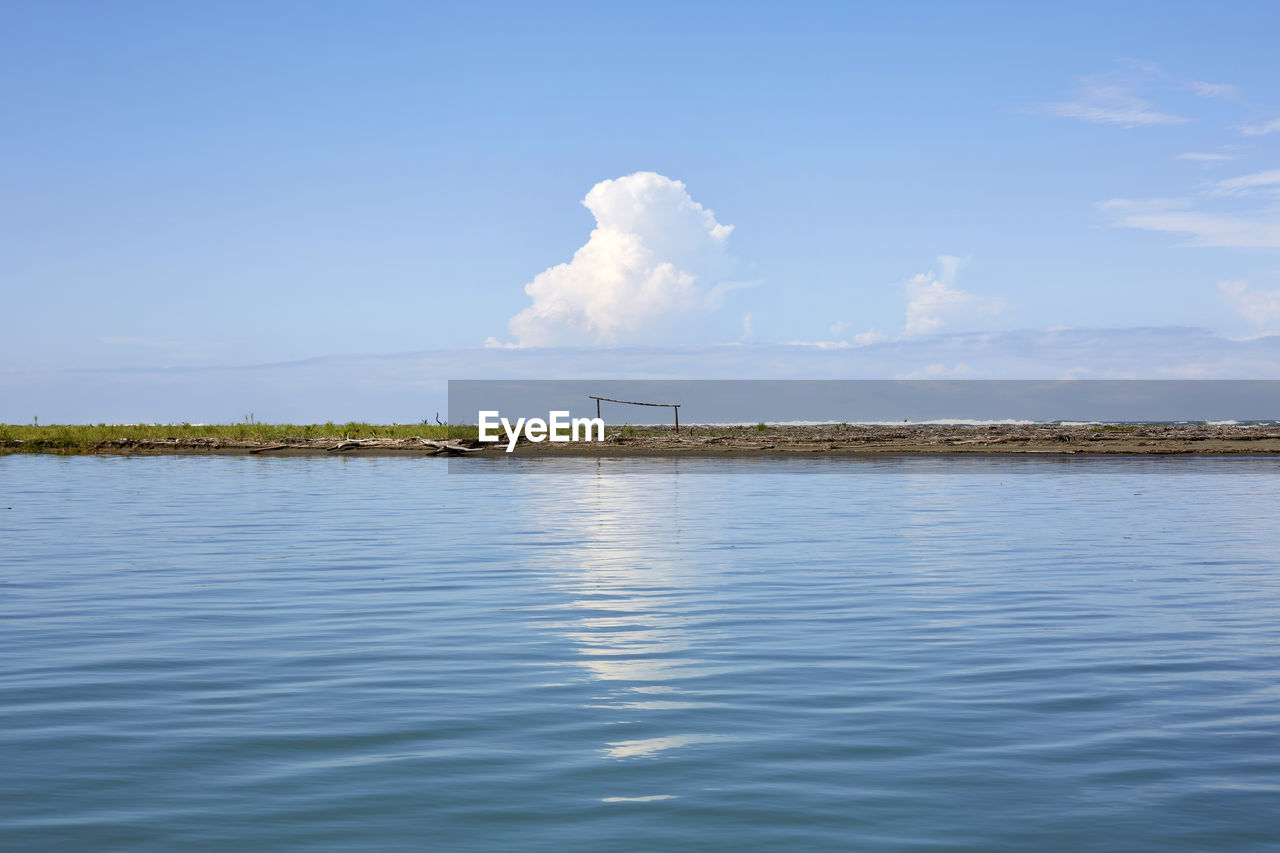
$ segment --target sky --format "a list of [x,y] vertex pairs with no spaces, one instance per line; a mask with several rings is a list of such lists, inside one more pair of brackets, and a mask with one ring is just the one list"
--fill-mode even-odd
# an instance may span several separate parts
[[1272,3],[710,3],[575,4],[2,2],[0,20],[0,422],[225,421],[421,420],[443,407],[445,379],[519,377],[820,378],[1280,378],[1280,7]]

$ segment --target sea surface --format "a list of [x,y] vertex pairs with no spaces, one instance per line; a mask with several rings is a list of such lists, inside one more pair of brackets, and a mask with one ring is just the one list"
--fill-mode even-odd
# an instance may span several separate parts
[[776,851],[1264,851],[1280,841],[1280,458],[492,459],[6,456],[0,468],[0,849],[19,851]]

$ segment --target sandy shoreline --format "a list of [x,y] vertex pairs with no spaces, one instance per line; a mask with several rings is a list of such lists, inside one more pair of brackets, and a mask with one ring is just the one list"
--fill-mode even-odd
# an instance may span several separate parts
[[[483,445],[471,440],[446,441],[415,438],[379,438],[360,440],[296,437],[273,442],[208,437],[144,440],[122,438],[80,447],[36,450],[40,452],[127,455],[187,454],[292,456],[311,455],[497,457],[668,456],[819,455],[842,456],[908,455],[1016,455],[1039,454],[1070,455],[1280,455],[1280,426],[1146,425],[1101,426],[1023,425],[969,426],[905,425],[877,426],[682,427],[678,434],[672,427],[610,428],[603,443],[522,443],[509,455],[504,446]],[[0,442],[0,453],[34,452],[20,441]]]

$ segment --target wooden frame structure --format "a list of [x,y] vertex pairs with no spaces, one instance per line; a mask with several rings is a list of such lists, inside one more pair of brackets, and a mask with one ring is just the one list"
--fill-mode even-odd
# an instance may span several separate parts
[[601,402],[612,402],[629,405],[664,407],[673,407],[675,428],[678,432],[679,426],[678,410],[681,404],[667,403],[655,403],[647,402],[627,401],[591,395],[587,397],[595,400],[597,405],[597,417],[601,419]]

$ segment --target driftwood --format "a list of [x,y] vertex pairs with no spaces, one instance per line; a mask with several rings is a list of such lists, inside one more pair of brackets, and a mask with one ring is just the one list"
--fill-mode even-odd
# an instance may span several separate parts
[[377,444],[379,442],[372,440],[353,440],[347,439],[334,446],[327,448],[327,452],[341,452],[356,448]]
[[474,446],[464,445],[456,442],[442,441],[420,438],[419,442],[424,445],[436,449],[432,455],[447,454],[462,454],[482,451],[494,446],[498,446],[497,443]]
[[[421,438],[415,438],[416,442],[434,450],[428,455],[457,455],[482,451],[498,445],[497,443],[474,446],[456,441],[444,441]],[[338,453],[361,448],[396,448],[405,449],[404,440],[378,438],[366,439],[352,439],[346,438],[333,445],[323,449],[330,453]],[[307,444],[278,444],[249,449],[248,453],[255,454],[274,450],[306,448]]]

